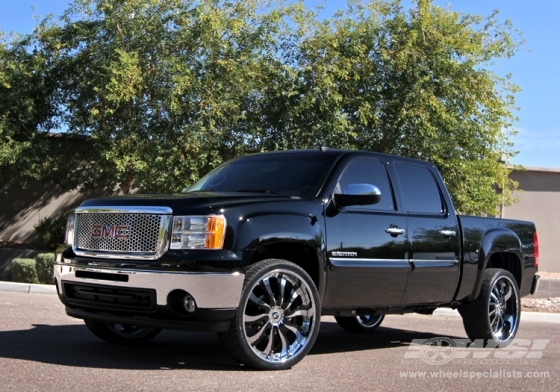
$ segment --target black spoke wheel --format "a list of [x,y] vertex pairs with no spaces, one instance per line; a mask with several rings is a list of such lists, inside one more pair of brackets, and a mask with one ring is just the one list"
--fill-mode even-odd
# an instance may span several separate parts
[[118,344],[129,345],[142,344],[152,339],[160,333],[161,329],[150,327],[121,324],[116,324],[86,319],[84,320],[86,325],[91,332],[98,337],[108,342]]
[[373,332],[380,326],[385,316],[383,314],[379,314],[367,313],[369,314],[360,315],[352,317],[347,317],[335,316],[337,323],[344,329],[348,331],[355,332],[364,332],[368,333]]
[[268,259],[257,263],[251,266],[245,277],[243,292],[239,307],[228,331],[218,334],[230,356],[242,363],[259,369],[276,370],[289,368],[299,362],[309,351],[313,345],[318,333],[320,320],[320,303],[316,288],[310,277],[302,268],[286,260]]
[[508,271],[500,269],[487,269],[485,273],[482,287],[478,298],[464,307],[460,312],[462,316],[465,330],[470,339],[476,339],[493,340],[499,346],[504,347],[513,340],[517,332],[519,325],[521,310],[519,291],[516,281]]

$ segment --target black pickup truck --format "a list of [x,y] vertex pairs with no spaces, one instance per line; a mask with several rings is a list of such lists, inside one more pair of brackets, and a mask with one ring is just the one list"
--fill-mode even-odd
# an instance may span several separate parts
[[520,297],[536,292],[538,281],[538,240],[534,223],[502,219],[458,216],[438,171],[431,163],[384,154],[321,148],[256,154],[233,159],[210,172],[185,193],[176,195],[137,195],[86,200],[68,219],[66,242],[69,247],[57,256],[54,271],[59,296],[69,316],[80,318],[95,335],[112,343],[131,344],[149,341],[164,328],[217,332],[227,352],[236,360],[260,369],[282,369],[292,367],[309,352],[318,334],[321,315],[334,315],[339,325],[348,331],[373,332],[387,315],[411,312],[430,314],[438,307],[457,308],[462,316],[468,338],[493,340],[496,345],[507,345],[519,329]]

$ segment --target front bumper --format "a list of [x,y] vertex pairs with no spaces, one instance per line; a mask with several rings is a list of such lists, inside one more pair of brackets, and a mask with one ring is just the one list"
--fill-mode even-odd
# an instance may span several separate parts
[[223,308],[238,308],[244,278],[244,274],[238,272],[229,274],[219,273],[169,272],[113,268],[94,268],[82,266],[63,264],[55,264],[54,273],[57,283],[57,288],[60,295],[64,295],[63,283],[68,282],[113,286],[127,288],[155,289],[157,305],[163,306],[167,305],[167,300],[170,293],[175,290],[184,290],[194,297],[197,307],[205,309]]
[[[214,321],[232,320],[235,310],[239,305],[244,277],[243,273],[212,273],[144,270],[121,268],[80,266],[75,264],[67,264],[63,262],[54,264],[54,274],[60,299],[65,304],[68,315],[75,317],[97,319],[109,322],[157,326],[162,328],[199,329],[192,326],[196,324],[210,324]],[[197,309],[189,313],[183,308],[181,300],[187,294],[194,298]]]

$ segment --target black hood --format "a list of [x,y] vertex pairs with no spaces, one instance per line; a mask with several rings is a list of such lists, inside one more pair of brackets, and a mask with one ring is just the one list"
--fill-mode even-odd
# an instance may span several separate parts
[[87,200],[82,203],[80,207],[107,207],[112,206],[116,207],[129,206],[160,206],[170,207],[174,213],[182,213],[186,209],[200,207],[222,207],[252,203],[272,202],[282,200],[293,200],[293,197],[273,194],[255,193],[223,192],[224,193],[212,192],[188,192],[179,194],[148,194],[128,195],[96,198]]

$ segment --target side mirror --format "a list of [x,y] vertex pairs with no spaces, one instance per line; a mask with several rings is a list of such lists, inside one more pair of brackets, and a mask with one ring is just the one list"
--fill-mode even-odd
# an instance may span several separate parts
[[376,186],[369,184],[349,184],[344,189],[342,194],[335,194],[334,197],[335,202],[338,207],[343,207],[357,205],[370,205],[379,203],[381,200],[381,191]]

